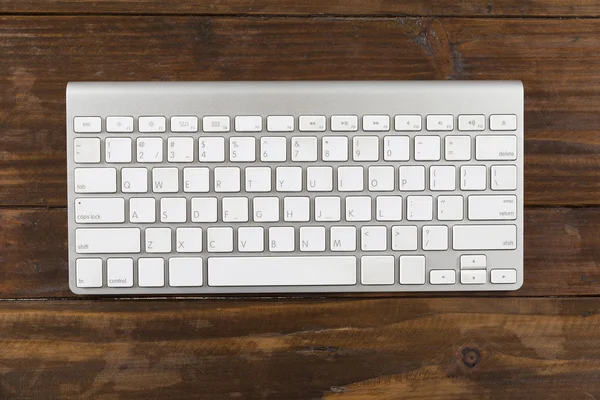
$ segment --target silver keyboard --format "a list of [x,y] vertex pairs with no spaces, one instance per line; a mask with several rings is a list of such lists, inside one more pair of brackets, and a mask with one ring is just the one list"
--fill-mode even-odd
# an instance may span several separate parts
[[123,82],[69,83],[67,90],[67,119],[69,284],[73,293],[89,295],[157,294],[384,292],[516,290],[523,285],[523,85],[516,81],[465,81],[365,82],[329,81],[325,82]]

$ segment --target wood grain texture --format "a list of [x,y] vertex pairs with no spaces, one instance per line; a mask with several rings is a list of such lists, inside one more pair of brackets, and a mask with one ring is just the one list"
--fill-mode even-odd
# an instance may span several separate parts
[[[510,296],[600,295],[600,208],[558,208],[554,209],[527,209],[525,219],[525,285],[517,292],[470,293],[469,296],[505,295]],[[0,209],[0,286],[0,298],[75,297],[68,289],[67,227],[67,210]],[[415,294],[392,293],[388,295],[378,294],[372,296],[431,296],[431,293]],[[461,294],[443,294],[447,296],[456,296]]]
[[339,0],[322,1],[316,0],[306,0],[301,2],[290,0],[279,1],[275,0],[180,0],[167,3],[157,0],[0,0],[0,13],[37,13],[60,14],[82,13],[87,14],[163,14],[229,15],[236,14],[247,15],[292,16],[297,15],[308,16],[317,15],[404,16],[408,15],[429,16],[448,16],[523,17],[530,16],[559,17],[571,16],[589,17],[600,15],[600,4],[594,0],[567,1],[563,0],[528,0],[524,1],[504,0],[465,0],[458,2],[438,0],[381,0],[377,1]]
[[92,301],[0,302],[0,329],[2,341],[0,356],[0,398],[13,399],[95,398],[100,399],[406,399],[594,399],[600,395],[600,300],[596,299],[532,299],[457,298],[453,299],[385,299],[324,301],[130,301],[114,302]]
[[76,16],[70,17],[0,17],[0,130],[0,205],[66,206],[65,121],[65,86],[68,81],[96,80],[180,80],[391,79],[522,79],[526,94],[525,199],[527,205],[600,205],[600,199],[600,39],[600,24],[595,20],[583,19],[573,23],[556,20],[522,19],[517,20],[392,18],[374,19],[289,18],[113,17]]

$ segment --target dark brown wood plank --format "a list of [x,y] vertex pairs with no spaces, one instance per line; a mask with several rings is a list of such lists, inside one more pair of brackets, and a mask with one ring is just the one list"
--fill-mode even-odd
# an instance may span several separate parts
[[316,399],[320,398],[435,399],[593,399],[600,396],[600,299],[454,299],[396,299],[324,301],[152,301],[106,302],[98,301],[0,302],[0,329],[2,337],[0,380],[0,397],[13,399],[100,398],[155,399]]
[[595,0],[532,0],[524,1],[502,0],[498,1],[478,0],[469,0],[458,2],[452,2],[436,0],[401,0],[379,1],[342,0],[325,1],[311,0],[300,2],[289,0],[280,1],[270,0],[214,0],[210,1],[194,0],[180,0],[173,2],[154,0],[130,0],[126,1],[110,0],[0,0],[0,13],[35,13],[68,14],[74,13],[95,14],[107,13],[116,14],[186,14],[209,15],[265,15],[304,16],[319,15],[404,16],[408,15],[429,16],[546,16],[588,17],[600,15],[600,5]]
[[579,20],[575,23],[553,20],[425,19],[383,19],[275,18],[267,19],[183,17],[8,17],[0,18],[0,145],[0,205],[49,205],[62,206],[66,205],[65,138],[65,86],[68,81],[95,80],[212,80],[359,79],[523,79],[526,90],[525,202],[529,205],[563,205],[600,204],[600,84],[600,25],[594,20]]
[[[521,290],[514,292],[472,293],[468,296],[537,296],[570,295],[600,295],[600,208],[558,208],[554,209],[527,209],[525,217],[525,284]],[[65,210],[0,209],[0,298],[75,297],[68,289],[67,253],[67,216]],[[392,293],[388,296],[420,296],[415,294]],[[378,298],[387,294],[377,294]],[[420,294],[427,297],[432,294]]]

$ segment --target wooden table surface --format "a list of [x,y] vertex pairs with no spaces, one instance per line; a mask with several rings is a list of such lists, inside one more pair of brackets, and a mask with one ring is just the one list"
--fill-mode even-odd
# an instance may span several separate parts
[[[94,398],[99,399],[493,399],[600,399],[600,3],[596,0],[374,0],[318,0],[180,0],[174,3],[156,0],[0,0],[0,355],[0,399]],[[65,133],[65,84],[72,80],[283,80],[287,79],[519,79],[525,85],[525,286],[517,292],[440,295],[399,294],[354,296],[125,299],[76,298],[68,289]]]

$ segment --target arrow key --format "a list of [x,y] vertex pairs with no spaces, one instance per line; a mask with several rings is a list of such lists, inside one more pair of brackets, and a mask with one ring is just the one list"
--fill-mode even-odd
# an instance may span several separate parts
[[430,283],[433,285],[450,285],[456,283],[456,274],[455,270],[430,270]]
[[495,269],[491,271],[491,283],[496,284],[513,284],[517,283],[517,271],[514,269]]
[[461,270],[461,284],[485,284],[487,276],[486,270]]

